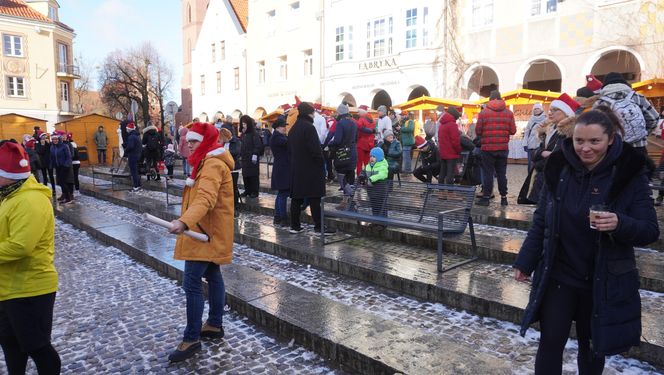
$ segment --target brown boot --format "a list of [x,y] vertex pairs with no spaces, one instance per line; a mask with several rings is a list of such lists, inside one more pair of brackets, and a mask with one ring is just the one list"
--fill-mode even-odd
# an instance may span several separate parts
[[200,335],[201,338],[223,338],[224,336],[224,332],[223,327],[216,327],[211,325],[207,322],[205,322],[202,327]]
[[182,341],[177,347],[169,356],[168,358],[170,362],[180,362],[192,357],[193,355],[201,349],[201,341],[191,342],[186,342]]

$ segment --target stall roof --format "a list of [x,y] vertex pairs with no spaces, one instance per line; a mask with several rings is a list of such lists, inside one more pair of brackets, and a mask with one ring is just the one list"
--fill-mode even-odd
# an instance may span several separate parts
[[95,113],[90,113],[92,114],[88,114],[72,118],[72,119],[67,120],[56,123],[55,125],[64,124],[62,123],[67,123],[79,120],[87,117],[96,116],[102,117],[108,119],[119,122],[121,122],[117,120],[108,116],[103,115]]
[[658,78],[653,78],[648,80],[643,81],[632,84],[632,88],[637,92],[647,97],[664,97],[664,79]]
[[31,120],[36,121],[42,122],[46,123],[47,121],[43,119],[40,119],[28,116],[23,115],[16,113],[8,113],[0,115],[0,118],[11,116],[16,116]]
[[[502,93],[502,98],[506,103],[508,105],[533,104],[539,102],[549,103],[558,98],[561,94],[561,93],[549,91],[544,91],[524,89],[519,89]],[[476,103],[481,104],[488,102],[490,98],[483,98]]]
[[435,110],[439,105],[469,108],[478,107],[477,103],[466,100],[458,99],[449,99],[435,98],[427,96],[422,96],[394,106],[392,107],[404,110]]

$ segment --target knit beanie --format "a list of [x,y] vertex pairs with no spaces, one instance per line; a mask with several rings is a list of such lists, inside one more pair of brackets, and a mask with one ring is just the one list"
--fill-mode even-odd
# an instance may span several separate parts
[[589,98],[595,95],[594,93],[591,89],[586,86],[579,88],[576,93],[576,96],[579,97],[585,98]]
[[624,78],[622,74],[617,72],[609,72],[604,78],[604,82],[603,87],[606,87],[607,85],[620,83],[622,84],[629,85],[629,84]]
[[498,100],[502,99],[501,94],[498,90],[494,90],[490,92],[490,100],[494,100],[498,99]]
[[458,110],[454,107],[448,107],[447,112],[454,117],[455,120],[458,120],[461,116],[461,115]]
[[384,160],[384,153],[382,149],[378,147],[374,147],[370,152],[370,156],[373,157],[375,157],[377,162],[380,162]]
[[308,116],[309,115],[314,113],[315,109],[309,103],[305,102],[301,102],[297,107],[298,111],[298,117]]
[[349,109],[347,105],[342,103],[337,108],[337,113],[340,115],[344,115],[349,113]]
[[387,130],[383,133],[383,139],[387,138],[389,136],[394,136],[394,134],[392,130],[389,129]]
[[387,109],[385,105],[380,105],[377,110],[379,112],[385,113],[385,114],[387,113]]

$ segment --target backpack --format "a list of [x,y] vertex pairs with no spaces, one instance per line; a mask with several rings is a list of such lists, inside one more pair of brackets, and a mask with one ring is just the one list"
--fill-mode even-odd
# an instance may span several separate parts
[[155,132],[149,132],[147,136],[148,136],[147,142],[146,145],[147,150],[153,152],[161,150],[160,149],[159,135]]
[[636,102],[632,100],[632,98],[636,92],[632,91],[622,99],[614,99],[607,97],[600,98],[601,100],[609,104],[611,109],[621,121],[625,131],[624,141],[628,143],[633,143],[641,140],[647,137],[646,121],[640,106]]

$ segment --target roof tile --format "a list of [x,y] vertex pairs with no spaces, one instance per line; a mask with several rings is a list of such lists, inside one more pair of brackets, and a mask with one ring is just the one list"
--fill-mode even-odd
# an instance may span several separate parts
[[32,8],[21,0],[0,0],[0,15],[5,15],[22,18],[52,23],[51,20]]
[[248,21],[248,0],[230,0],[231,7],[232,7],[245,33],[247,31]]

